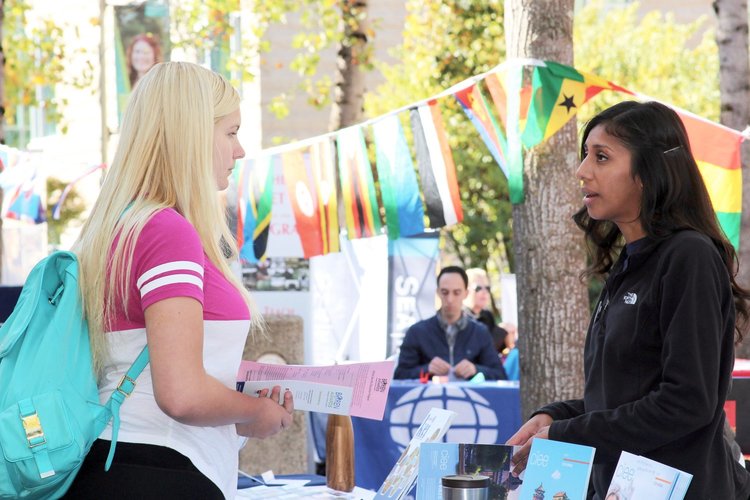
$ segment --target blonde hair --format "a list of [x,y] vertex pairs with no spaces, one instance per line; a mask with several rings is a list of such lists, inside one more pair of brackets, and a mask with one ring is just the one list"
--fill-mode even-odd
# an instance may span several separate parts
[[483,278],[483,280],[489,283],[488,273],[484,269],[478,268],[470,268],[466,270],[466,272],[468,277],[469,285],[476,284],[478,280]]
[[[466,272],[468,279],[467,287],[471,293],[469,293],[463,302],[464,306],[470,309],[473,309],[475,305],[475,295],[473,292],[474,287],[481,281],[489,285],[489,278],[487,273],[484,269],[478,268],[468,268]],[[494,302],[493,301],[492,297],[490,297],[490,303]]]
[[[104,334],[111,326],[104,321],[113,316],[118,298],[126,303],[122,307],[127,310],[127,286],[130,281],[132,257],[136,241],[146,223],[157,210],[173,208],[195,227],[208,258],[237,289],[247,302],[254,325],[260,325],[260,316],[248,293],[231,271],[229,262],[237,256],[237,247],[219,200],[213,171],[214,123],[239,109],[239,94],[221,75],[194,64],[181,62],[158,63],[141,79],[131,95],[123,117],[119,145],[96,202],[73,248],[80,260],[80,284],[85,314],[89,325],[94,364],[99,375],[107,354]],[[111,254],[116,235],[121,235]]]

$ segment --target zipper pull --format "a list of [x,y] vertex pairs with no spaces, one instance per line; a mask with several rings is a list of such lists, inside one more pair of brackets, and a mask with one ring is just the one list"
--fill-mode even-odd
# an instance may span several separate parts
[[600,315],[603,316],[608,306],[609,302],[609,298],[608,293],[604,299],[600,300],[594,318],[593,322],[595,325],[600,318]]

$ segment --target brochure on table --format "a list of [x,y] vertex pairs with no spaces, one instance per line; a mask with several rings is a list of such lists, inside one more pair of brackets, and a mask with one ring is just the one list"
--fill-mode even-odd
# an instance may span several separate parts
[[545,498],[566,498],[570,500],[585,500],[586,498],[595,451],[592,447],[585,446],[545,439],[534,439],[530,451],[521,489],[520,500],[533,500],[540,497]]
[[652,500],[683,500],[693,476],[685,472],[650,459],[623,451],[618,462],[613,478],[608,490],[608,495],[617,495],[618,500],[634,500],[645,498]]
[[284,365],[242,361],[237,378],[237,390],[254,396],[264,389],[270,390],[277,385],[282,388],[282,393],[288,389],[292,391],[295,409],[324,413],[348,415],[373,419],[382,420],[393,373],[393,361],[354,363],[326,366]]
[[375,497],[376,500],[399,500],[409,493],[417,478],[419,464],[420,448],[421,443],[440,441],[447,431],[456,415],[454,411],[432,408],[427,415],[379,489]]
[[508,500],[517,499],[520,493],[521,479],[511,475],[511,460],[514,450],[513,446],[496,444],[446,443],[425,442],[421,444],[419,459],[419,472],[417,480],[417,495],[416,500],[442,500],[442,485],[441,480],[443,476],[456,474],[465,475],[484,475],[490,478],[489,497],[493,499],[504,499]]

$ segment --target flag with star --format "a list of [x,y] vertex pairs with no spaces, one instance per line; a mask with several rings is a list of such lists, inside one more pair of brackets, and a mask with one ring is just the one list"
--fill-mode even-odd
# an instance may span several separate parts
[[545,66],[535,66],[532,78],[531,98],[521,139],[524,146],[530,148],[546,140],[577,114],[579,107],[603,90],[613,90],[632,94],[632,92],[595,75],[580,72],[571,67],[550,61],[545,61]]
[[682,111],[676,110],[680,116],[688,134],[691,150],[699,168],[720,225],[726,236],[735,248],[739,248],[742,200],[742,180],[740,148],[743,138],[740,132]]

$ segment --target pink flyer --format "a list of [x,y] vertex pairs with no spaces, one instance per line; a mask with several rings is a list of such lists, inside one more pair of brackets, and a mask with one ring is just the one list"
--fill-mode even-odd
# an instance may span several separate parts
[[346,387],[351,389],[351,405],[348,413],[353,416],[382,420],[394,368],[394,361],[351,363],[327,366],[285,365],[259,363],[251,361],[242,361],[238,374],[238,382],[255,382],[272,381],[284,385],[293,386],[295,382],[313,383],[319,386]]

